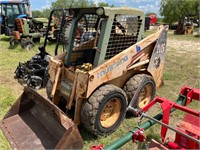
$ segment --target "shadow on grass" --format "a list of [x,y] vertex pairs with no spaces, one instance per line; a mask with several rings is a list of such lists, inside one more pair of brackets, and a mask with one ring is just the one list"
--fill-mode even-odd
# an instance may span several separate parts
[[125,118],[127,119],[131,119],[132,118],[133,119],[138,117],[134,114],[128,111],[127,110]]
[[14,50],[18,47],[16,46],[9,46],[8,49],[10,50]]
[[[107,136],[100,136],[98,137],[90,133],[87,129],[83,127],[83,125],[82,125],[80,126],[79,127],[79,131],[82,137],[84,142],[88,143],[89,142],[90,143],[99,139],[100,140],[102,138],[108,138],[106,137],[113,135],[111,134]],[[130,118],[130,119],[134,117],[130,114],[131,115],[126,115],[126,119],[129,118]],[[120,134],[119,136],[121,136]]]
[[[57,40],[48,40],[47,38],[47,43],[45,44],[50,45],[56,45]],[[40,41],[40,45],[42,45],[43,47],[45,39],[43,39]]]
[[80,134],[81,134],[84,141],[91,141],[99,139],[98,138],[98,137],[92,134],[86,129],[82,126],[79,127]]
[[138,145],[137,149],[146,149],[147,147],[146,148],[147,144],[146,146],[147,143],[151,143],[151,141],[152,139],[160,143],[161,143],[161,138],[159,134],[149,134],[147,135],[146,133],[146,141],[148,142],[139,142]]
[[10,41],[10,37],[0,37],[0,41],[10,42],[8,41]]
[[[79,131],[83,139],[83,141],[91,141],[96,140],[99,138],[89,132],[87,129],[82,126],[84,125],[79,125],[81,126],[78,126]],[[73,106],[70,111],[67,112],[69,113],[67,113],[69,117],[73,120],[74,119],[74,115],[75,109]],[[62,109],[60,110],[66,111],[65,108],[65,107]]]
[[198,34],[193,37],[200,38],[200,34]]
[[9,45],[8,49],[10,50],[14,50],[17,49],[18,46],[20,46],[19,42],[16,43],[12,45]]

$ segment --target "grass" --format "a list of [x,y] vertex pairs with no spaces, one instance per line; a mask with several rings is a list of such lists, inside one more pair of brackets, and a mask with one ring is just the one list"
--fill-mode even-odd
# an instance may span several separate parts
[[[164,81],[164,86],[157,90],[156,95],[158,95],[166,98],[175,101],[182,86],[187,85],[193,87],[200,88],[200,84],[199,71],[200,67],[199,52],[200,50],[198,45],[199,39],[191,35],[187,36],[175,35],[174,36],[172,31],[169,31],[168,37],[167,50],[165,62],[165,68],[163,77]],[[0,36],[0,57],[1,55],[0,62],[0,120],[1,120],[10,107],[23,91],[23,87],[17,83],[14,79],[14,72],[19,62],[23,62],[29,60],[37,51],[37,47],[30,51],[23,51],[19,45],[16,49],[9,49],[9,38],[3,37],[5,36]],[[89,133],[83,128],[79,127],[81,134],[84,140],[84,149],[89,149],[89,146],[93,145],[97,145],[101,143],[108,145],[134,128],[137,124],[137,118],[126,117],[126,118],[121,125],[118,130],[109,136],[105,137],[97,138]],[[155,126],[146,131],[145,132],[148,139],[153,139],[160,140],[160,125],[155,125]],[[0,132],[0,149],[10,149],[9,145],[4,137],[2,132]],[[173,114],[171,118],[171,122],[175,122],[181,118],[182,113],[177,111],[177,112]],[[130,142],[120,149],[138,149],[138,145]],[[47,51],[52,54],[54,50],[54,44],[49,44],[47,47]],[[193,103],[190,107],[197,110],[199,109],[198,103]],[[156,114],[160,110],[156,107]],[[150,31],[145,34],[147,35],[153,31]]]

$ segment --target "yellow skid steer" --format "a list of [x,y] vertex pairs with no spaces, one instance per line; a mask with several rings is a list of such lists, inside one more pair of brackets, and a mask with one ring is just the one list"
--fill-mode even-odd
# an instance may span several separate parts
[[106,135],[110,134],[116,130],[122,122],[128,110],[129,106],[140,109],[146,106],[153,98],[155,94],[155,90],[161,86],[164,66],[164,61],[166,49],[167,27],[163,26],[159,27],[156,33],[144,38],[144,12],[138,9],[124,7],[120,8],[99,7],[97,8],[75,8],[56,10],[52,10],[43,48],[44,52],[45,50],[50,28],[52,15],[61,15],[61,20],[58,39],[55,49],[55,55],[59,50],[59,44],[63,44],[62,49],[66,52],[50,58],[48,69],[49,78],[46,88],[48,99],[44,98],[29,88],[25,88],[23,94],[11,108],[1,122],[1,128],[13,148],[22,149],[79,149],[83,147],[83,142],[76,125],[83,125],[88,131],[97,136]]

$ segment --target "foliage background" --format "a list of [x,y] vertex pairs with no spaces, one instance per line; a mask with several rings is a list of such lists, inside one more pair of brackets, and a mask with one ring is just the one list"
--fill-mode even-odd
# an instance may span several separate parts
[[105,7],[107,6],[114,7],[114,5],[109,5],[108,3],[104,2],[98,2],[97,5],[94,1],[90,0],[57,0],[54,2],[52,2],[50,9],[45,9],[41,11],[37,10],[34,10],[32,11],[33,17],[38,18],[39,18],[43,17],[48,18],[51,10],[53,9],[64,8],[71,8],[88,7],[96,7],[98,6]]
[[178,21],[181,18],[179,17],[184,17],[196,19],[199,19],[200,11],[200,1],[198,0],[161,0],[160,13],[160,15],[164,17],[163,21],[166,23],[171,24],[174,22]]

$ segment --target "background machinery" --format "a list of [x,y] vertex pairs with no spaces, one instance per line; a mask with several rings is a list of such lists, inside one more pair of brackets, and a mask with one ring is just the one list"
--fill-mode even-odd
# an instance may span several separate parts
[[32,48],[35,44],[35,42],[39,42],[41,37],[44,35],[45,31],[43,24],[44,23],[35,19],[30,16],[31,12],[31,9],[27,10],[26,2],[22,1],[18,1],[12,0],[14,1],[8,0],[4,0],[6,1],[0,1],[0,34],[4,34],[7,36],[12,36],[10,40],[10,46],[16,46],[19,40],[23,49],[28,49]]
[[[41,29],[42,22],[36,21],[38,20],[32,19],[32,17],[31,10],[26,8],[30,7],[27,5],[30,5],[30,2],[27,4],[26,0],[2,0],[4,1],[0,1],[0,34],[4,34],[8,36],[10,36],[12,35],[12,31],[16,30],[16,18],[20,19],[21,18],[27,18],[31,19],[33,25],[29,27],[31,28],[30,29],[36,28],[36,27],[38,28],[40,27]],[[35,27],[33,27],[34,25]]]
[[49,58],[51,57],[49,53],[42,51],[39,47],[40,52],[32,57],[31,59],[26,62],[20,62],[15,71],[15,79],[18,79],[18,82],[23,85],[26,84],[27,84],[27,86],[37,90],[41,88],[42,88],[46,87],[46,83],[47,83],[49,77],[48,74],[48,66]]
[[0,1],[0,34],[4,34],[8,36],[11,36],[12,34],[12,32],[15,28],[15,19],[18,18],[22,18],[27,17],[26,12],[25,3],[20,1],[14,1],[6,0],[4,1]]

